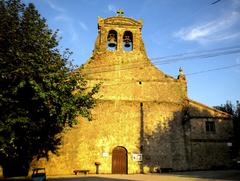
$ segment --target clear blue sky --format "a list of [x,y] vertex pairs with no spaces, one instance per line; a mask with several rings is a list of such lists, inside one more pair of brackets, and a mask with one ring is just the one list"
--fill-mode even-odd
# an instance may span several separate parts
[[[149,58],[162,57],[190,52],[202,51],[227,47],[237,46],[240,47],[240,0],[136,0],[23,0],[24,3],[33,2],[43,17],[45,17],[50,28],[54,30],[59,29],[59,34],[62,38],[60,42],[61,48],[70,48],[73,52],[74,63],[78,65],[84,64],[91,55],[97,35],[97,20],[98,16],[104,18],[116,15],[116,11],[119,7],[124,10],[124,16],[143,20],[143,25],[142,34],[146,50]],[[188,88],[188,94],[189,98],[207,105],[212,106],[223,104],[228,100],[234,102],[240,99],[240,59],[240,52],[235,54],[225,55],[210,58],[200,59],[192,59],[184,60],[163,65],[155,65],[161,70],[167,74],[175,77],[178,73],[179,66],[183,67],[184,73],[187,74]],[[190,75],[189,74],[196,72],[234,65],[237,65],[231,68]]]

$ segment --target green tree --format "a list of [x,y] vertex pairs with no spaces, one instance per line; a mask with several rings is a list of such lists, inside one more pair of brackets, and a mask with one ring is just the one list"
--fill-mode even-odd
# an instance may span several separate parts
[[93,96],[98,90],[99,84],[87,91],[86,82],[78,71],[74,71],[76,67],[72,65],[70,58],[71,52],[66,49],[62,55],[58,48],[57,32],[53,32],[47,25],[45,19],[41,17],[33,4],[25,5],[19,0],[0,0],[0,113],[0,164],[3,168],[4,176],[27,175],[30,163],[34,157],[48,157],[49,152],[56,153],[61,143],[61,133],[66,127],[71,126],[77,123],[76,116],[80,115],[91,120],[90,109],[94,106],[95,102]]
[[240,126],[240,102],[238,101],[237,100],[235,105],[233,104],[229,101],[228,100],[225,104],[218,106],[216,106],[214,107],[220,110],[228,113],[232,115],[233,125],[234,134],[233,141],[233,157],[237,159],[240,159]]

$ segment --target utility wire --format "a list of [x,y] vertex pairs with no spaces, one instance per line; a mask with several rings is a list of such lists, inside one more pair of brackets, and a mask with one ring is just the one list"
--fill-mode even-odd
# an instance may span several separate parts
[[220,56],[225,55],[233,54],[238,53],[240,52],[240,49],[235,49],[237,50],[232,50],[221,52],[215,52],[206,54],[194,55],[187,56],[183,57],[179,57],[167,60],[163,62],[157,63],[158,62],[154,63],[157,65],[161,65],[174,63],[178,61],[193,59],[203,59],[207,58]]
[[[220,49],[225,51],[219,51],[215,49],[206,51],[207,53],[202,52],[198,54],[196,53],[189,53],[176,55],[170,56],[171,58],[164,60],[158,61],[154,61],[155,65],[162,65],[174,63],[178,61],[197,59],[205,59],[207,58],[220,56],[238,53],[240,53],[240,47],[234,47],[232,48],[229,47]],[[106,69],[107,66],[101,66],[97,67],[102,70],[98,71],[94,71],[95,68],[96,70],[96,67],[92,69],[93,68],[87,68],[84,70],[94,70],[91,72],[86,73],[87,75],[90,74],[102,73],[107,72],[111,72],[125,70],[133,69],[138,68],[143,68],[146,66],[153,65],[148,62],[144,62],[140,63],[132,64],[132,66],[129,66],[129,64],[124,65],[123,63],[120,68],[114,67],[117,65],[112,66],[112,64],[110,69],[108,68]],[[160,58],[159,56],[158,60]]]
[[[152,61],[152,63],[156,64],[161,63],[165,64],[167,62],[172,61],[176,61],[188,59],[195,58],[195,57],[198,58],[198,56],[202,56],[207,55],[213,53],[211,54],[216,54],[216,57],[218,53],[226,53],[230,51],[235,51],[238,53],[240,50],[240,45],[236,45],[238,46],[233,46],[220,48],[216,49],[207,50],[192,52],[184,53],[180,54],[172,55],[161,57],[150,58],[150,60],[158,60],[156,61]],[[115,64],[107,65],[101,66],[103,65],[97,66],[93,66],[89,68],[84,68],[87,69],[96,69],[106,67],[113,67],[121,64],[117,63]],[[126,63],[121,66],[127,66],[143,64],[142,62],[129,62],[131,63]],[[136,59],[138,59],[137,57]]]
[[[199,71],[185,74],[186,76],[190,76],[198,74],[200,74],[208,72],[216,71],[226,69],[234,68],[240,66],[240,64],[234,64],[232,65],[219,67],[211,69]],[[118,81],[117,83],[103,84],[105,86],[113,86],[126,84],[137,83],[140,81],[138,80],[134,80],[130,81],[126,81],[119,83]],[[115,78],[114,80],[116,80]],[[119,78],[118,80],[120,80]]]
[[187,55],[191,56],[189,55],[200,54],[209,53],[218,52],[230,50],[235,49],[239,49],[240,47],[240,45],[236,45],[236,46],[223,47],[221,48],[206,50],[198,51],[185,53],[173,55],[163,57],[159,57],[151,58],[151,60],[157,60],[173,58],[178,57],[182,57]]
[[234,68],[240,66],[240,64],[232,64],[234,65],[225,66],[211,69],[199,71],[197,72],[195,72],[184,74],[188,76],[199,74],[200,74],[208,72],[220,70]]

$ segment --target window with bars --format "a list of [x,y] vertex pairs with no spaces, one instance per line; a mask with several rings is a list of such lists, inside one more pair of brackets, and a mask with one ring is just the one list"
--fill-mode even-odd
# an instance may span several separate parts
[[206,128],[206,132],[211,133],[215,133],[216,132],[215,123],[214,121],[209,121],[209,120],[205,122]]

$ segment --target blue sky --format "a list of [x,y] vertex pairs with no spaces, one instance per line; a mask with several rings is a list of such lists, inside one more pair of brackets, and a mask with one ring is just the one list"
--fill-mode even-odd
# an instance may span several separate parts
[[[97,35],[97,20],[98,16],[104,18],[116,15],[116,10],[120,8],[124,10],[124,16],[130,17],[138,20],[142,18],[143,24],[142,35],[147,53],[150,59],[192,52],[196,52],[229,47],[240,47],[240,0],[221,0],[213,4],[217,0],[23,0],[24,3],[33,2],[40,13],[46,19],[50,28],[54,30],[59,29],[59,36],[61,36],[60,45],[61,48],[68,48],[73,51],[73,55],[74,63],[78,65],[84,64],[91,55]],[[183,67],[183,71],[187,75],[188,87],[188,94],[189,98],[207,105],[212,106],[223,104],[228,100],[234,102],[240,99],[240,53],[225,55],[201,59],[187,59],[167,64],[155,65],[165,73],[175,77],[178,73],[179,67]],[[233,65],[233,67],[219,70],[196,74],[190,74],[194,73]],[[159,59],[154,61],[160,61]]]

